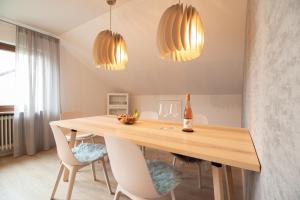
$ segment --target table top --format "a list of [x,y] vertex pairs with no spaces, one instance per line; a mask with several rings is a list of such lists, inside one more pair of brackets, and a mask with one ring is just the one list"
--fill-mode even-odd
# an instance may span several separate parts
[[50,124],[65,128],[72,129],[79,131],[92,133],[96,135],[103,136],[107,134],[130,140],[136,144],[144,146],[184,155],[240,168],[260,172],[260,164],[248,129],[240,128],[226,127],[210,125],[193,125],[194,132],[191,133],[183,132],[181,123],[169,122],[154,120],[139,120],[133,125],[126,125],[119,122],[116,117],[108,116],[95,116],[93,117],[89,117],[65,120],[55,121],[51,122]]

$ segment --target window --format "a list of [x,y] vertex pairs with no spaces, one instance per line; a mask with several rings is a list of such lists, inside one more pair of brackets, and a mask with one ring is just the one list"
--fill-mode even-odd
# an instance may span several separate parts
[[12,111],[13,109],[14,102],[15,82],[15,46],[3,43],[0,42],[0,112],[7,111]]

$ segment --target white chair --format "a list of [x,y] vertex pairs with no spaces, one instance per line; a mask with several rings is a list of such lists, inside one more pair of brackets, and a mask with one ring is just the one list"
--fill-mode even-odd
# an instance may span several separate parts
[[205,115],[199,114],[195,114],[193,117],[194,124],[199,125],[207,125],[208,123],[208,119]]
[[[158,114],[157,112],[149,111],[142,111],[140,115],[139,119],[143,119],[156,120],[158,119]],[[141,146],[141,150],[142,150],[144,157],[146,153],[146,148],[143,146]]]
[[[77,132],[76,136],[76,140],[75,145],[77,145],[81,143],[84,143],[82,142],[88,140],[92,143],[95,143],[94,139],[94,135],[91,133],[89,133]],[[87,116],[83,113],[79,112],[64,112],[60,114],[60,120],[72,119],[77,118],[83,117]],[[69,142],[71,138],[70,135],[70,130],[66,129],[63,129],[63,133],[64,132],[66,137],[68,141]]]
[[104,157],[108,155],[107,154],[105,145],[99,144],[92,144],[84,143],[79,145],[72,149],[69,148],[67,140],[64,134],[58,126],[51,125],[52,130],[55,140],[57,148],[58,157],[61,159],[61,163],[57,179],[52,192],[51,199],[53,199],[63,172],[64,168],[70,169],[70,176],[67,193],[66,198],[67,200],[71,199],[71,196],[75,179],[76,173],[78,170],[90,164],[92,165],[93,177],[96,181],[95,164],[96,161],[101,160],[103,165],[104,173],[108,189],[111,194],[112,193],[105,165],[105,161]]
[[157,112],[149,111],[143,111],[140,113],[140,117],[138,118],[143,119],[150,119],[157,120],[158,118],[158,113]]
[[118,184],[114,199],[114,200],[118,200],[121,194],[122,193],[134,200],[142,200],[157,199],[163,196],[170,195],[171,193],[172,200],[175,200],[174,189],[180,182],[180,178],[173,167],[161,161],[145,161],[143,155],[138,146],[129,141],[106,135],[104,136],[112,170],[114,176]]
[[[197,165],[198,169],[198,186],[201,190],[202,185],[201,184],[201,164],[203,161],[203,160],[190,157],[178,154],[173,154],[173,166],[175,167],[177,158],[182,161],[188,163],[195,163]],[[193,116],[193,120],[194,124],[208,124],[208,120],[206,116],[201,114],[196,114]]]

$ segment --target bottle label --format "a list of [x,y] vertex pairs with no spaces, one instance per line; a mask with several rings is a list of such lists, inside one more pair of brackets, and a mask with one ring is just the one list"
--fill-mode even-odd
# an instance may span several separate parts
[[183,126],[184,129],[192,129],[192,119],[184,119]]

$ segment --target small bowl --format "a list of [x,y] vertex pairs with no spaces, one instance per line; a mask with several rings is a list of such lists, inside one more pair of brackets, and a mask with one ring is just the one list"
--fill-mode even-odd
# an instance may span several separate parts
[[120,122],[124,124],[131,125],[135,123],[136,119],[135,117],[129,116],[120,116],[120,115],[117,117]]

